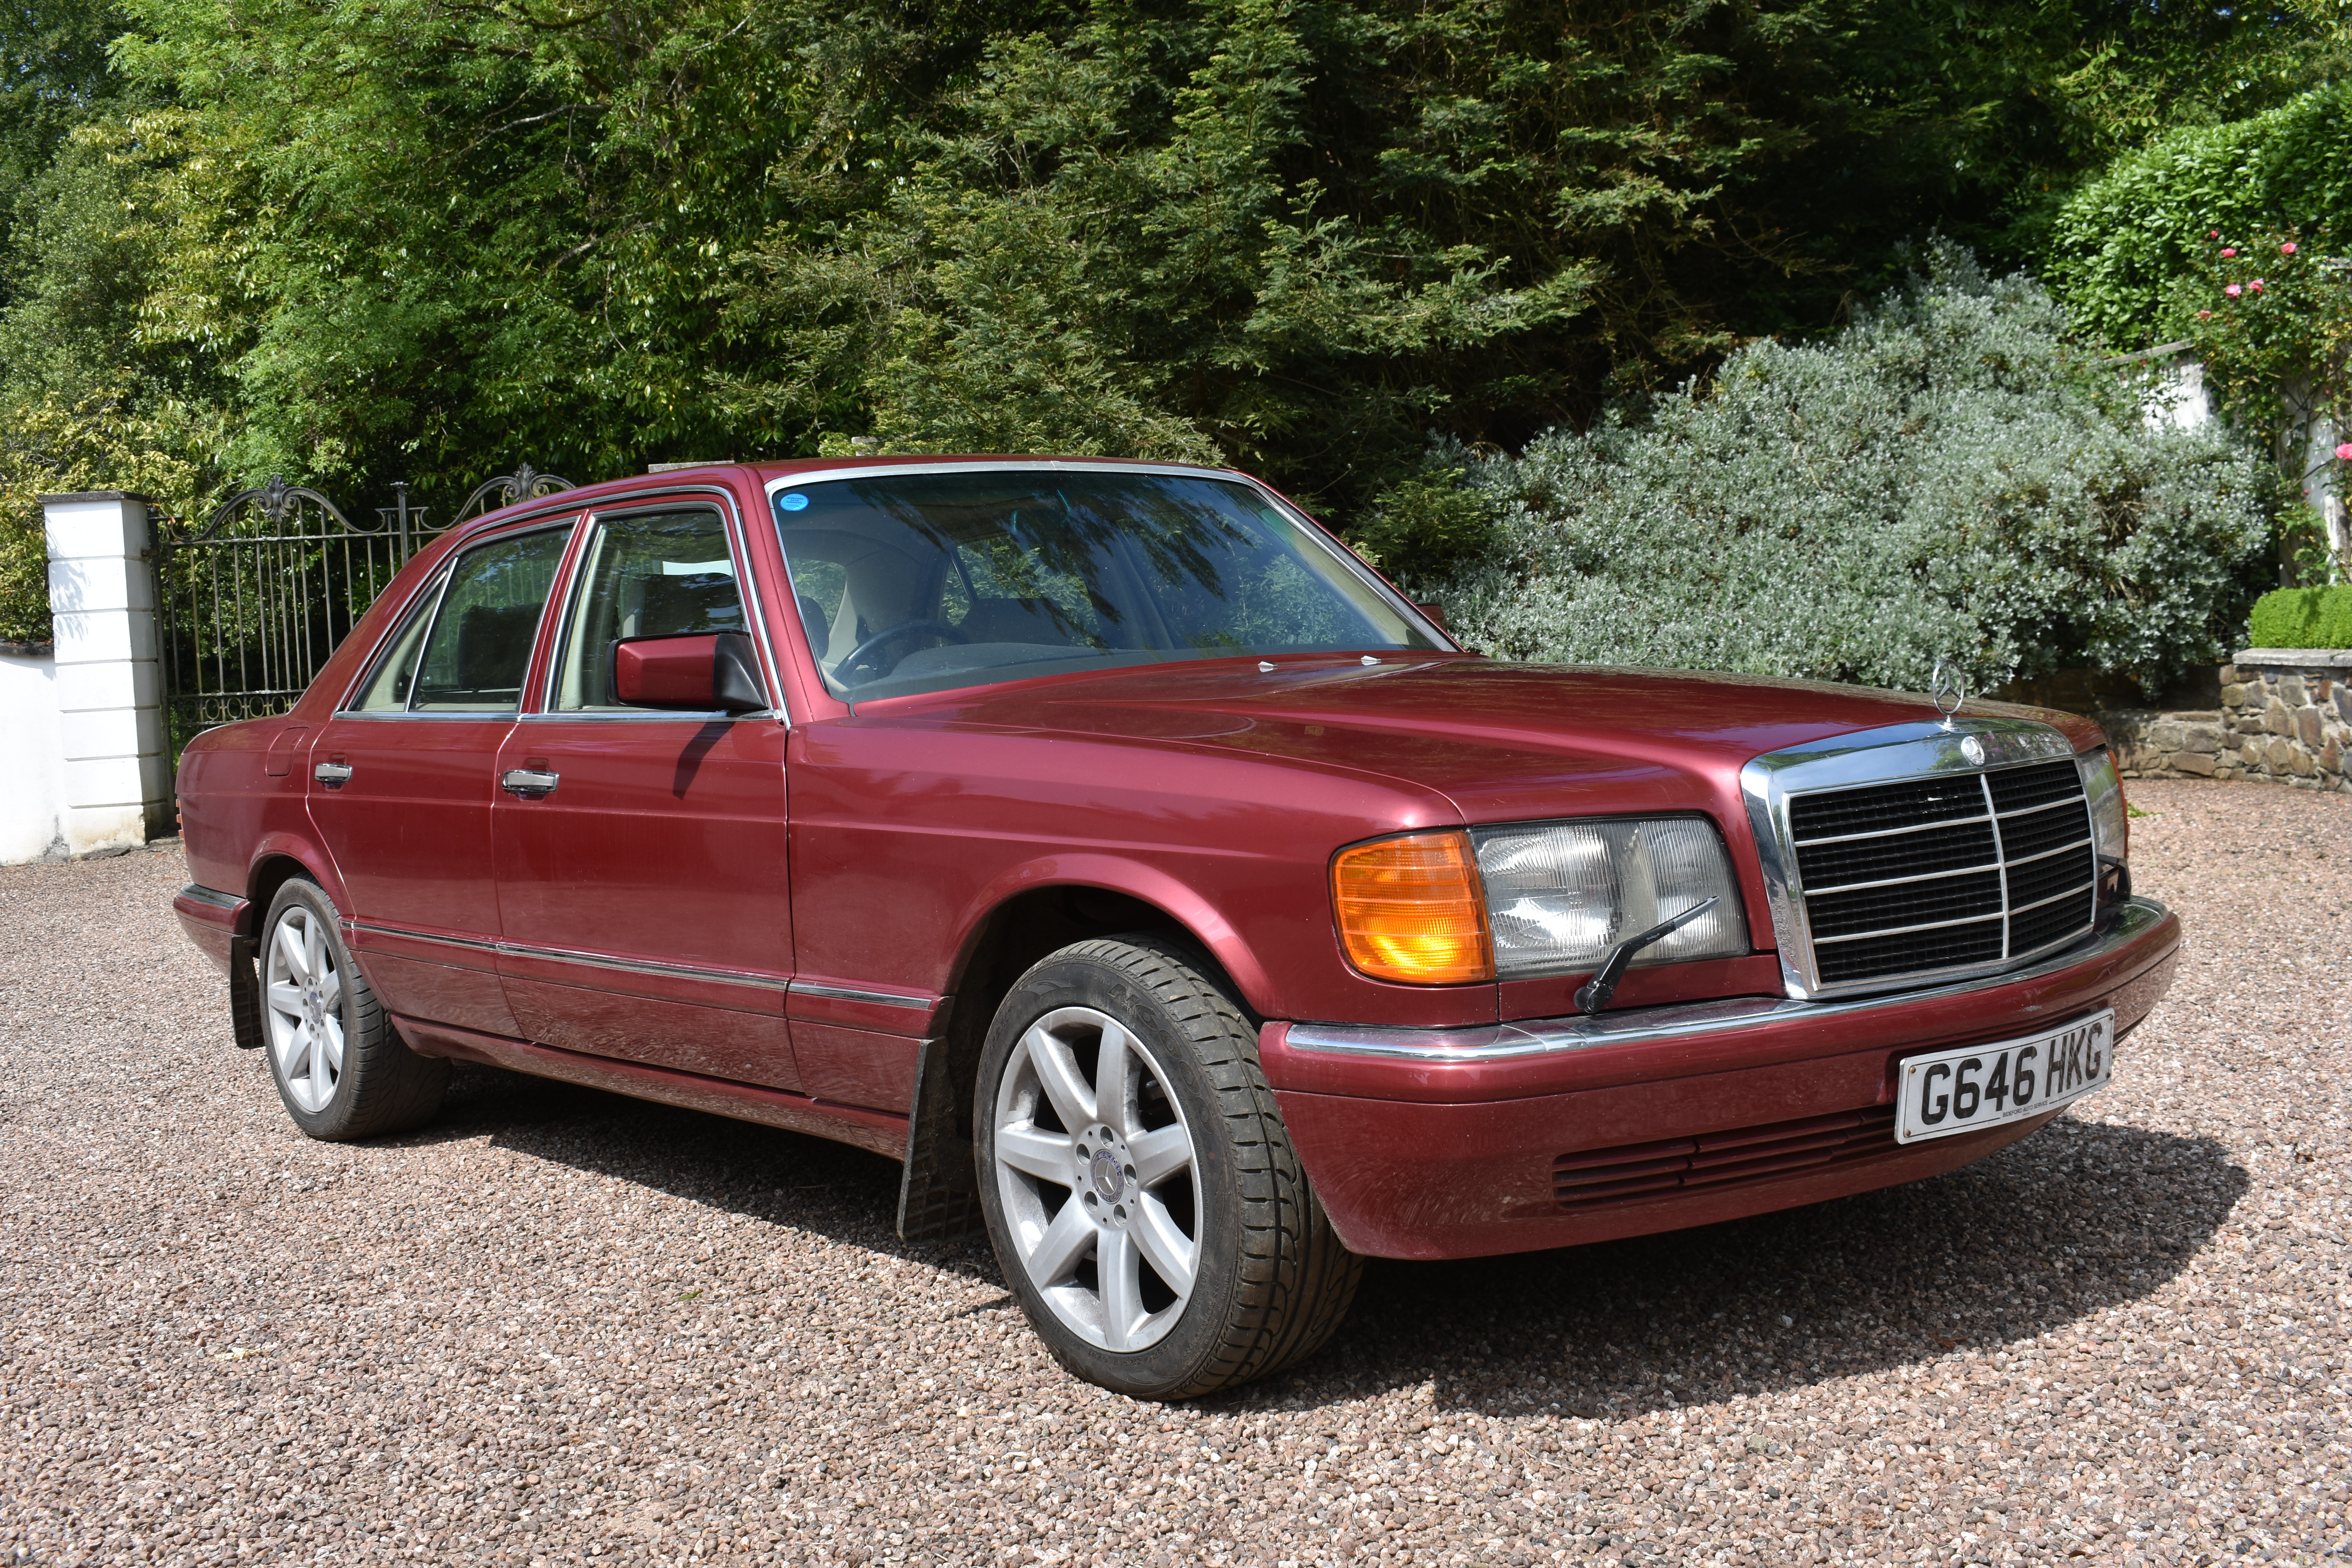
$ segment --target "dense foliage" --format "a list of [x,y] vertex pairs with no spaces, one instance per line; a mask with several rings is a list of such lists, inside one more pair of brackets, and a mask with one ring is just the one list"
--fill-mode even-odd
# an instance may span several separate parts
[[2215,429],[2150,428],[2133,395],[2070,343],[2064,312],[2024,276],[1991,279],[1954,247],[1937,247],[1921,272],[1818,346],[1759,342],[1730,354],[1717,375],[1589,429],[1547,433],[1516,458],[1440,454],[1490,506],[1495,541],[1485,559],[1433,585],[1466,637],[1512,658],[1708,668],[1923,689],[1937,659],[1957,660],[1977,690],[2083,665],[2134,674],[2152,696],[2189,664],[2220,658],[2244,612],[2243,570],[2264,541],[2262,466]]
[[176,512],[278,471],[367,507],[399,478],[440,509],[517,460],[593,479],[659,460],[808,454],[865,437],[894,448],[1010,447],[1213,457],[1258,469],[1394,555],[1475,542],[1454,492],[1412,472],[1428,436],[1511,447],[1625,393],[1672,384],[1757,333],[1811,333],[1894,275],[1893,246],[1934,227],[2015,257],[2032,249],[2075,178],[2161,130],[2258,113],[2343,69],[2341,0],[2180,12],[2104,0],[1740,0],[1674,7],[1482,0],[667,0],[597,7],[562,0],[23,0],[0,16],[0,577],[26,561],[30,493],[78,482],[153,486]]
[[2267,648],[2352,648],[2352,585],[2338,584],[2330,586],[2281,589],[2263,595],[2254,605],[2251,615],[2250,646]]
[[2213,304],[2200,284],[2213,275],[2220,247],[2259,248],[2281,230],[2318,253],[2339,248],[2352,230],[2352,84],[2336,84],[2302,93],[2283,105],[2242,120],[2178,130],[2119,158],[2067,200],[2053,226],[2048,276],[2086,330],[2121,350],[2193,335],[2198,311]]

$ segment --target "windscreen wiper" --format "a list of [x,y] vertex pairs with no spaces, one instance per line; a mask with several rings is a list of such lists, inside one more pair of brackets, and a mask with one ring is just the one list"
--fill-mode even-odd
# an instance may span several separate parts
[[1586,1016],[1596,1016],[1608,1005],[1631,961],[1643,951],[1707,912],[1720,901],[1719,896],[1711,896],[1689,909],[1616,945],[1590,981],[1574,994],[1574,1005]]

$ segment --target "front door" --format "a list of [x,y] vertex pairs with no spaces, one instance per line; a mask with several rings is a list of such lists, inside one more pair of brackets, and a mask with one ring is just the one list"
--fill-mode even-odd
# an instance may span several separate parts
[[499,920],[492,867],[491,812],[499,751],[513,725],[537,631],[568,540],[570,521],[494,537],[464,550],[424,595],[367,676],[350,707],[333,717],[310,752],[310,812],[347,889],[352,944],[383,1003],[396,1015],[512,1037],[518,1032],[496,968]]
[[775,714],[677,713],[627,707],[613,698],[613,647],[621,638],[749,629],[727,519],[714,506],[672,503],[593,519],[557,642],[545,710],[525,714],[506,738],[497,769],[503,784],[492,813],[508,995],[525,1036],[542,1044],[792,1090],[800,1088],[783,1019],[792,950],[785,866],[783,724]]

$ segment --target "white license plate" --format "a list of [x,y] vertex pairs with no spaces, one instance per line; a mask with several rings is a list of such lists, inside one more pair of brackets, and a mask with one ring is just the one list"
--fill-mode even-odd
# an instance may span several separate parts
[[2049,1112],[2106,1084],[2111,1074],[2114,1014],[2106,1010],[2046,1033],[2020,1039],[1913,1057],[1902,1062],[1898,1090],[1897,1142],[1906,1143],[1978,1131]]

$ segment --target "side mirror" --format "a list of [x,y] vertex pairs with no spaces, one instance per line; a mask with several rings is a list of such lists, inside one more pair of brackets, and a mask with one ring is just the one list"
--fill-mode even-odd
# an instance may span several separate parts
[[1440,630],[1451,635],[1447,623],[1444,605],[1434,602],[1416,603],[1415,607],[1437,626]]
[[688,711],[749,712],[769,708],[757,674],[756,658],[749,637],[740,631],[637,637],[615,642],[613,652],[612,689],[615,700],[627,705]]

